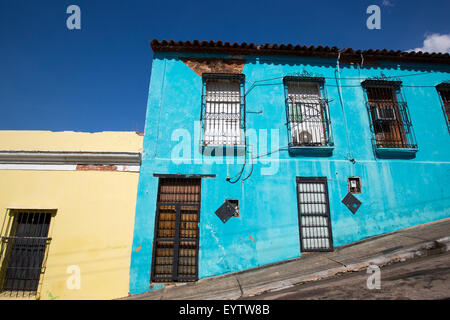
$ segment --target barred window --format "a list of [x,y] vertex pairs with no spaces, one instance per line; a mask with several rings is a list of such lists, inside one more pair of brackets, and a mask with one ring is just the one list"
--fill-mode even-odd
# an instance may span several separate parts
[[48,237],[49,229],[52,213],[39,210],[12,210],[7,218],[9,220],[6,224],[9,230],[2,236],[1,251],[1,258],[0,287],[1,291],[12,292],[24,292],[35,293],[38,288],[40,277],[45,267],[45,259],[49,244],[51,239]]
[[209,74],[204,74],[203,79],[202,118],[203,136],[203,145],[239,145],[243,143],[243,134],[245,134],[245,125],[243,83],[243,75]]
[[402,99],[400,83],[392,81],[386,81],[366,80],[363,84],[366,93],[367,101],[367,106],[371,120],[371,127],[374,134],[374,143],[377,148],[417,148],[406,102]]
[[447,125],[450,132],[450,83],[443,83],[439,85],[438,84],[437,89],[441,98],[444,115],[446,117]]
[[321,94],[322,78],[314,78],[306,81],[301,77],[285,77],[284,81],[286,94],[286,105],[287,121],[289,136],[289,146],[327,146],[331,144],[330,126],[328,114],[328,107],[325,99],[323,99]]

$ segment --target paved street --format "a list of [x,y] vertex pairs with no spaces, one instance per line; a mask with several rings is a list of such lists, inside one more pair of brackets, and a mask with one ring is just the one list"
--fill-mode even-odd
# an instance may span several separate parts
[[391,300],[402,299],[450,299],[450,252],[419,258],[403,262],[396,263],[381,268],[381,288],[371,290],[367,289],[367,280],[370,275],[365,271],[350,273],[328,279],[305,284],[296,285],[286,289],[274,292],[269,292],[261,295],[245,298],[248,300],[256,299],[279,300],[340,299],[387,299]]
[[[449,275],[450,262],[449,256],[443,252],[450,252],[450,218],[372,238],[346,246],[338,247],[332,252],[304,254],[299,258],[238,273],[204,279],[192,283],[168,285],[165,288],[137,295],[130,295],[122,299],[153,300],[207,300],[211,299],[222,300],[245,298],[268,299],[415,299],[433,299],[450,298]],[[367,279],[370,275],[365,270],[371,264],[382,266],[381,273],[381,290],[367,290],[366,285]],[[394,265],[392,263],[397,261],[405,261]]]

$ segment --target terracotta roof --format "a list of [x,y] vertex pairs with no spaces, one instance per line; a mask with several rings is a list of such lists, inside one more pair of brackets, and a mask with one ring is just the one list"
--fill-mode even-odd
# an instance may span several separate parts
[[[305,46],[289,44],[267,44],[260,45],[244,42],[240,43],[234,42],[234,43],[218,41],[201,41],[197,40],[189,41],[174,41],[160,40],[155,39],[150,42],[153,52],[197,52],[220,53],[228,53],[242,55],[279,55],[302,56],[313,56],[334,58],[338,56],[340,49],[336,47],[322,46]],[[355,50],[351,48],[341,50],[341,57],[347,60],[361,61],[361,53],[365,60],[385,60],[396,61],[419,62],[428,62],[446,64],[450,64],[450,54],[446,53],[410,52],[398,51],[383,49]]]

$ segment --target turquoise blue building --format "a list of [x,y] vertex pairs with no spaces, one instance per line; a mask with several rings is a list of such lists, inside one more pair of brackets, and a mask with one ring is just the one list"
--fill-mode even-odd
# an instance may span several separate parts
[[424,223],[450,217],[450,141],[449,106],[450,55],[380,50],[361,50],[285,45],[263,45],[197,41],[178,42],[153,40],[151,44],[154,54],[148,100],[142,162],[139,181],[130,274],[130,294],[162,288],[166,283],[193,281],[257,267],[301,256],[303,252],[327,251],[369,237]]

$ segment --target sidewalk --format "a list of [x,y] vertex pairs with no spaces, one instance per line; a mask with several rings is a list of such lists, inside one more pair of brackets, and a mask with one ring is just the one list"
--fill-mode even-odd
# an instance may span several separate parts
[[346,246],[335,248],[334,252],[305,254],[299,258],[245,271],[207,279],[200,280],[194,283],[180,284],[173,286],[167,286],[163,289],[138,295],[132,295],[122,299],[149,300],[170,300],[174,299],[193,300],[207,300],[214,299],[218,300],[233,299],[257,295],[269,291],[276,291],[290,287],[296,284],[323,279],[341,273],[363,270],[372,263],[381,266],[392,263],[407,260],[416,257],[450,250],[450,218],[371,238]]

